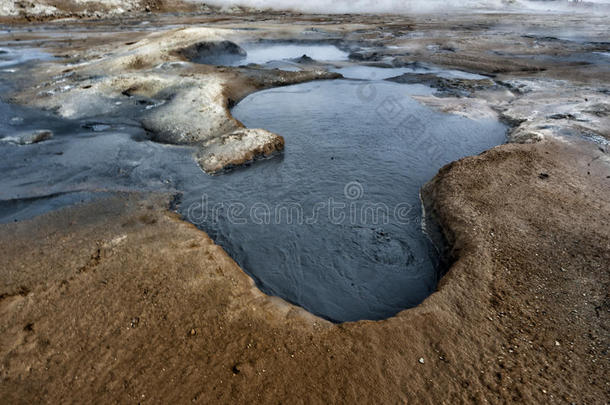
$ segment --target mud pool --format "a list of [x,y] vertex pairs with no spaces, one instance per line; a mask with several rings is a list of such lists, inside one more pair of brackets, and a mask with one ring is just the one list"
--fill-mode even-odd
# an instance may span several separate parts
[[186,51],[185,56],[193,62],[206,64],[232,66],[260,65],[269,68],[280,68],[284,70],[299,70],[299,63],[314,63],[321,60],[326,63],[348,61],[348,53],[333,45],[308,43],[308,44],[276,42],[245,43],[238,45],[229,41],[216,41],[218,42],[203,43],[190,48]]
[[[412,99],[411,94],[430,94],[435,90],[423,85],[404,85],[381,80],[339,80],[308,83],[259,92],[247,97],[236,106],[232,113],[248,127],[264,128],[284,136],[287,146],[283,153],[216,176],[205,175],[193,160],[193,148],[158,144],[147,139],[144,131],[132,119],[143,106],[127,107],[125,117],[100,117],[83,121],[64,120],[36,110],[0,103],[1,139],[15,132],[46,129],[53,130],[53,138],[25,146],[0,141],[0,170],[3,174],[0,196],[0,222],[22,220],[56,209],[116,192],[153,191],[176,193],[178,212],[204,230],[236,260],[264,292],[283,298],[321,316],[337,322],[386,318],[418,304],[435,290],[438,279],[438,254],[422,230],[419,190],[445,163],[477,153],[504,142],[506,127],[496,121],[474,121],[463,117],[435,112]],[[372,72],[358,71],[357,77],[372,77]],[[10,73],[6,73],[4,84],[10,82]]]
[[334,62],[341,61],[347,61],[348,57],[348,53],[341,50],[333,45],[315,44],[266,43],[260,44],[245,44],[241,46],[248,54],[241,59],[233,61],[232,65],[244,65],[253,64],[266,65],[283,64],[299,58],[304,55],[316,61]]
[[413,100],[408,95],[431,91],[419,85],[409,86],[380,81],[364,82],[340,80],[308,83],[252,94],[234,108],[233,114],[247,126],[265,128],[286,137],[286,149],[282,155],[210,179],[184,196],[181,206],[182,214],[210,234],[257,282],[264,292],[282,297],[328,319],[339,321],[384,318],[418,304],[435,289],[438,279],[438,255],[422,230],[419,190],[443,165],[464,156],[478,153],[505,141],[505,126],[495,121],[477,121],[435,112]]

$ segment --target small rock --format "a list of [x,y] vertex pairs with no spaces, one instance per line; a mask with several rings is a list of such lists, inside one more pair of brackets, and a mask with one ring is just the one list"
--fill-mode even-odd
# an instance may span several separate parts
[[18,133],[12,136],[8,136],[0,139],[2,141],[13,143],[19,145],[27,145],[36,143],[47,140],[53,137],[53,132],[49,130],[44,129],[42,130],[35,130]]
[[423,358],[419,358],[419,360],[418,360],[420,364],[424,364],[425,362],[424,358],[422,357]]
[[308,56],[309,55],[304,54],[299,58],[294,59],[294,62],[301,64],[311,64],[315,63],[315,60]]
[[555,341],[555,346],[560,346],[560,342],[559,341]]

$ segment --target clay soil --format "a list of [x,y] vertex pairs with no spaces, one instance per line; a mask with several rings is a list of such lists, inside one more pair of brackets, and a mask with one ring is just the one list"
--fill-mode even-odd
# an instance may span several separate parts
[[500,146],[479,156],[467,158],[443,168],[423,192],[429,214],[439,221],[450,248],[451,265],[435,293],[421,305],[384,321],[332,325],[280,300],[263,295],[237,265],[209,237],[168,210],[169,196],[126,194],[53,212],[32,220],[0,226],[0,398],[2,403],[215,403],[474,403],[607,403],[610,398],[608,376],[610,225],[610,172],[599,147],[550,140],[539,144]]

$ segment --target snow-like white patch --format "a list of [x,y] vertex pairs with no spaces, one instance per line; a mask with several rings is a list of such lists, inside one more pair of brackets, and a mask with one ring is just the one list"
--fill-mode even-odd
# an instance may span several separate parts
[[19,6],[18,1],[12,0],[0,0],[0,16],[16,16],[21,14],[26,10],[28,15],[44,15],[49,16],[57,13],[58,9],[53,6],[45,4],[44,2],[37,1],[33,1],[26,4],[27,8],[24,11],[24,8]]

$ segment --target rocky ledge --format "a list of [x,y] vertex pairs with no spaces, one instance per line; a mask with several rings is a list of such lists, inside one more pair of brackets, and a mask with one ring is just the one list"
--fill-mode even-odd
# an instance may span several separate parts
[[214,66],[193,62],[195,52],[216,50],[221,43],[224,49],[239,50],[239,46],[225,39],[224,36],[236,36],[236,31],[207,28],[187,28],[143,35],[136,41],[106,44],[86,50],[61,63],[50,62],[41,64],[33,73],[39,84],[22,90],[13,96],[13,100],[23,104],[54,111],[61,117],[76,120],[94,119],[102,115],[130,121],[137,120],[155,141],[172,144],[192,146],[202,169],[211,173],[232,167],[282,150],[284,145],[283,137],[262,129],[247,129],[231,115],[229,107],[251,92],[265,88],[298,83],[312,80],[338,78],[339,74],[316,69],[293,72],[264,69]]

